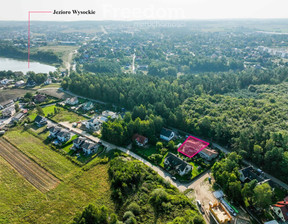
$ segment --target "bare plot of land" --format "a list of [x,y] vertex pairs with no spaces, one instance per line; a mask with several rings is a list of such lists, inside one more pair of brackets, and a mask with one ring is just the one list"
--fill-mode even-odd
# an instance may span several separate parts
[[49,173],[33,161],[25,155],[3,138],[0,138],[0,156],[1,156],[13,167],[28,181],[39,190],[42,192],[46,192],[56,187],[60,182],[58,179]]
[[14,99],[18,97],[22,97],[28,92],[33,92],[33,90],[19,89],[3,89],[5,90],[0,90],[0,103],[1,103]]
[[63,92],[58,88],[54,87],[56,88],[47,88],[39,89],[38,92],[46,94],[50,96],[55,97],[59,99],[65,99],[71,97],[71,96]]

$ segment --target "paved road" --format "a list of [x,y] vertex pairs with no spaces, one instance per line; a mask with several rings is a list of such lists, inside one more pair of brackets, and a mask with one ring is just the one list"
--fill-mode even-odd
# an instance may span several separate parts
[[[117,149],[144,163],[146,165],[153,169],[156,172],[162,177],[176,187],[181,191],[183,192],[184,191],[188,188],[190,188],[190,186],[193,182],[187,184],[183,184],[176,181],[172,180],[171,175],[167,172],[159,167],[152,164],[148,161],[133,152],[126,148],[117,146],[108,142],[101,140],[97,137],[93,136],[86,132],[78,128],[73,128],[71,124],[67,122],[60,122],[59,124],[68,129],[69,129],[76,134],[84,136],[89,139],[93,141],[97,142],[101,141],[104,146],[107,147],[107,151],[111,150],[112,149]],[[55,124],[54,122],[49,121],[50,123]],[[202,174],[206,174],[206,172]]]
[[132,66],[131,67],[133,75],[134,74],[136,73],[135,70],[135,61],[136,55],[134,52],[132,59]]

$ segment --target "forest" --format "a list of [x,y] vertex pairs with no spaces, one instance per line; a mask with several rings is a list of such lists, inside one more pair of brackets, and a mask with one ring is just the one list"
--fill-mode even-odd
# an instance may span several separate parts
[[[151,116],[161,116],[164,125],[174,127],[197,136],[201,136],[230,147],[234,151],[239,152],[243,158],[248,159],[288,183],[287,176],[288,152],[287,115],[284,109],[287,102],[285,87],[288,72],[286,66],[263,71],[254,69],[241,71],[237,74],[230,72],[187,75],[176,78],[169,76],[161,78],[148,75],[116,74],[79,74],[73,73],[62,82],[62,87],[80,95],[116,104],[131,111],[135,110],[141,106],[141,120],[145,120],[149,123]],[[104,128],[103,138],[109,139],[106,134],[112,130],[120,132],[127,130],[126,126],[119,121],[117,125],[108,123]],[[274,86],[278,91],[275,95],[274,91],[267,92],[269,88]],[[243,97],[244,90],[255,97]],[[127,138],[118,141],[113,143],[123,144]]]
[[[16,47],[11,45],[4,42],[1,42],[0,45],[0,56],[5,57],[7,57],[19,59],[27,59],[27,51],[22,50]],[[35,52],[31,52],[30,55],[30,59],[33,60],[46,63],[62,63],[62,61],[56,54],[51,51],[39,51]]]

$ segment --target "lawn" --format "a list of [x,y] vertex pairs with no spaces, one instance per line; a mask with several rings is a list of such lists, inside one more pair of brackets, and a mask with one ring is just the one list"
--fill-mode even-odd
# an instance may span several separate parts
[[[87,120],[88,119],[84,117],[73,112],[67,110],[61,107],[57,107],[56,105],[51,105],[42,108],[44,113],[47,118],[48,114],[54,114],[54,109],[57,108],[58,108],[59,112],[51,117],[50,118],[57,122],[62,122],[67,121],[71,123],[80,121],[85,120]],[[33,121],[37,115],[36,110],[35,108],[30,114],[29,116],[28,116],[31,121]]]
[[60,110],[60,112],[53,116],[52,119],[57,122],[62,122],[67,121],[71,123],[81,121],[86,120],[88,119],[84,117],[73,112],[72,112],[60,107],[58,107]]
[[150,146],[150,144],[147,148],[145,147],[135,147],[135,150],[134,150],[137,154],[142,156],[146,158],[148,158],[150,155],[155,154],[159,154],[159,152],[156,148],[156,146]]

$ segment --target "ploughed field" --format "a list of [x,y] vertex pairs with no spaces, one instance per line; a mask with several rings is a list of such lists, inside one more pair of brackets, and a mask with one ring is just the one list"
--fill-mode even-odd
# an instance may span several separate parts
[[21,152],[15,147],[3,138],[0,138],[0,156],[1,156],[16,170],[28,181],[35,187],[43,193],[48,191],[56,187],[60,182],[60,180],[59,180],[44,169]]

